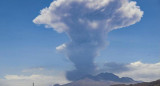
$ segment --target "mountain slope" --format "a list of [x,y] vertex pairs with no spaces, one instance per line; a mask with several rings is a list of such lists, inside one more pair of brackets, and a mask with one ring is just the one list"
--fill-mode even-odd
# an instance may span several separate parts
[[123,84],[115,85],[111,85],[114,86],[160,86],[160,80],[156,80],[158,81],[149,82],[145,82],[136,84],[125,85]]
[[111,81],[103,81],[105,80],[97,81],[90,79],[86,79],[88,78],[85,79],[76,81],[68,84],[62,85],[56,85],[59,86],[109,86],[115,84],[123,84],[123,83]]
[[99,81],[103,80],[106,81],[110,81],[119,82],[128,83],[137,82],[135,81],[131,78],[127,77],[123,77],[121,78],[117,76],[112,73],[101,73],[95,76],[89,75],[85,76],[79,80],[81,80],[87,78],[92,80]]
[[97,75],[96,76],[88,75],[81,78],[80,80],[74,81],[70,83],[64,85],[60,85],[56,84],[55,86],[108,86],[116,84],[128,84],[137,83],[137,81],[135,81],[132,79],[128,77],[124,77],[120,78],[117,76],[111,73],[101,73]]

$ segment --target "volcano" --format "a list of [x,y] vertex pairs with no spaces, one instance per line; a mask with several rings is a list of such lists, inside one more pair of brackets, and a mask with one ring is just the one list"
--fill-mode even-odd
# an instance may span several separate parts
[[116,75],[112,73],[106,73],[108,72],[104,73],[101,73],[97,75],[93,76],[94,75],[89,75],[82,77],[80,77],[82,78],[76,81],[74,81],[70,83],[62,85],[57,84],[54,86],[108,86],[118,84],[134,84],[139,82],[140,81],[136,81],[131,78],[127,77],[123,77],[121,78]]

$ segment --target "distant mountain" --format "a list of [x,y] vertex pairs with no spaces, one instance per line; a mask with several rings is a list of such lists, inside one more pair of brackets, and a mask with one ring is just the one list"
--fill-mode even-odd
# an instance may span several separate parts
[[116,84],[130,84],[137,83],[137,81],[135,81],[131,78],[127,77],[123,77],[121,78],[117,76],[112,73],[101,73],[95,76],[89,75],[85,76],[78,80],[64,85],[60,85],[56,84],[55,86],[108,86]]
[[92,80],[99,81],[103,80],[106,81],[110,81],[119,82],[126,83],[130,83],[137,82],[135,81],[131,78],[127,77],[124,77],[120,78],[112,73],[101,73],[95,76],[89,75],[82,78],[83,79],[87,78]]
[[111,85],[112,86],[160,86],[160,80],[156,80],[158,81],[149,82],[145,82],[136,84],[125,85],[125,84]]
[[123,83],[111,81],[107,81],[101,80],[103,81],[96,81],[91,79],[87,79],[86,77],[86,79],[75,81],[74,82],[63,85],[58,85],[58,84],[54,86],[108,86],[116,84],[123,84]]

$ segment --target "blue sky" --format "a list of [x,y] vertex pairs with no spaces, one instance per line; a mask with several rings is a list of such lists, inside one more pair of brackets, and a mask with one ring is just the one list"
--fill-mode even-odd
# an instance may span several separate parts
[[[130,62],[138,60],[151,63],[158,62],[160,61],[160,41],[159,36],[160,36],[159,32],[160,32],[159,26],[160,28],[159,22],[160,16],[160,11],[158,10],[160,7],[160,1],[156,0],[148,1],[150,0],[136,0],[138,5],[139,5],[144,12],[144,14],[142,20],[138,23],[134,25],[124,28],[112,31],[113,32],[110,32],[108,37],[109,45],[105,50],[106,51],[102,51],[103,53],[102,58],[103,56],[104,58],[103,60],[108,59],[106,60],[113,61]],[[107,58],[105,58],[105,57],[109,57]]]
[[[68,37],[63,33],[58,33],[52,29],[47,29],[42,25],[36,25],[32,22],[35,17],[39,14],[40,10],[44,8],[49,6],[52,0],[0,0],[0,76],[2,77],[7,74],[20,74],[20,71],[24,69],[36,67],[44,67],[56,69],[64,70],[71,65],[71,62],[66,59],[64,55],[56,52],[56,47],[64,43],[65,42],[69,41]],[[96,63],[114,62],[123,63],[129,63],[139,61],[146,63],[156,63],[160,61],[160,21],[159,23],[160,17],[160,0],[136,0],[142,11],[144,11],[144,15],[140,22],[130,26],[110,32],[106,40],[107,40],[109,44],[105,49],[101,51],[101,55],[96,58]]]

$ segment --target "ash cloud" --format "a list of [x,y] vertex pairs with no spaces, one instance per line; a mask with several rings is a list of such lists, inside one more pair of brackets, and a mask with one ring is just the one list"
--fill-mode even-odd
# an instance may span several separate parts
[[105,63],[103,69],[101,69],[101,71],[105,71],[113,73],[121,73],[127,71],[131,70],[130,69],[130,67],[129,69],[127,65],[129,64],[118,63],[112,62],[107,62],[109,63]]
[[70,61],[73,62],[74,66],[75,66],[75,70],[69,71],[67,72],[66,77],[70,80],[77,80],[86,75],[91,74],[95,72],[96,67],[94,63],[94,59],[99,53],[99,51],[103,49],[106,45],[106,41],[107,33],[111,31],[116,29],[121,28],[135,24],[135,23],[140,21],[142,16],[143,16],[143,11],[141,11],[139,6],[136,6],[136,2],[135,1],[125,0],[54,0],[49,7],[42,9],[40,15],[39,15],[32,21],[36,24],[43,24],[48,28],[52,28],[56,31],[60,33],[65,32],[70,39],[70,42],[62,44],[61,46],[57,47],[57,50],[63,50]]

